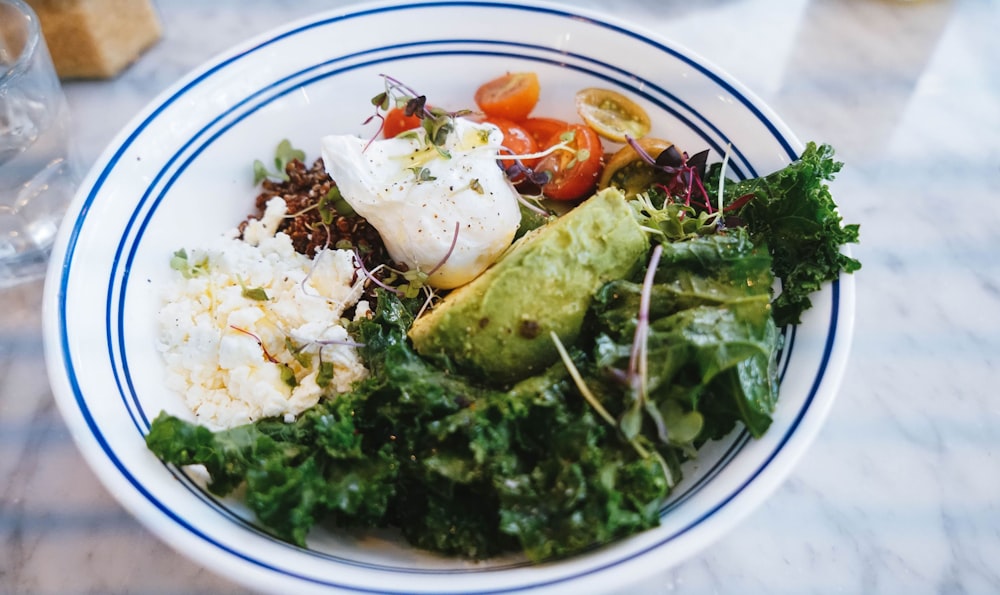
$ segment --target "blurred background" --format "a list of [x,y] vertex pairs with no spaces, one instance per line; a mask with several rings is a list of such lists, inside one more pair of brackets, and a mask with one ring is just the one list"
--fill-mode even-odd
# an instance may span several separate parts
[[[733,531],[684,563],[637,587],[622,587],[632,593],[1000,593],[1000,375],[1000,41],[1000,3],[989,0],[711,0],[700,2],[661,0],[583,0],[562,4],[609,14],[644,32],[674,39],[722,68],[767,102],[801,139],[831,143],[846,166],[832,188],[846,222],[861,223],[861,244],[852,248],[865,267],[857,274],[857,311],[853,351],[837,402],[816,442],[785,484]],[[56,409],[47,383],[41,335],[40,281],[0,292],[0,593],[235,593],[245,591],[169,548],[125,512],[86,467]],[[74,145],[86,170],[142,107],[194,68],[228,47],[290,21],[355,3],[329,0],[159,0],[30,0],[41,13],[71,109]],[[64,47],[69,31],[82,32],[80,45]]]

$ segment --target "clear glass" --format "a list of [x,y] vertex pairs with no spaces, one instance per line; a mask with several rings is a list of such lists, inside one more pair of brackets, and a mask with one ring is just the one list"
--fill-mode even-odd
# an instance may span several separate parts
[[0,288],[44,275],[47,260],[59,223],[79,182],[79,175],[69,147],[69,117],[65,99],[34,12],[21,0],[0,0]]

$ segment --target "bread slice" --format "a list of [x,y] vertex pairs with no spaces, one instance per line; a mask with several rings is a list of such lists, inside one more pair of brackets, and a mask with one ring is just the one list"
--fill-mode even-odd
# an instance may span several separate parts
[[109,78],[115,76],[161,37],[160,20],[150,0],[27,0],[37,14],[58,75],[64,79],[89,78]]

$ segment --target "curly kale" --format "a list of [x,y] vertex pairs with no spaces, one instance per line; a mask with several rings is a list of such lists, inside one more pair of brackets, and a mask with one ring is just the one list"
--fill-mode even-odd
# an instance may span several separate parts
[[[738,182],[726,181],[724,193],[724,204],[741,205],[734,213],[747,227],[755,244],[768,246],[772,256],[775,275],[781,280],[781,291],[774,301],[774,318],[779,327],[800,322],[801,314],[811,306],[810,295],[820,289],[823,283],[836,280],[842,272],[851,273],[861,268],[860,262],[841,252],[841,246],[859,241],[859,228],[857,224],[844,225],[826,182],[831,181],[844,164],[833,159],[834,150],[828,145],[809,142],[799,159],[782,169],[768,175]],[[707,173],[706,187],[716,188],[721,170],[720,164],[714,164]]]

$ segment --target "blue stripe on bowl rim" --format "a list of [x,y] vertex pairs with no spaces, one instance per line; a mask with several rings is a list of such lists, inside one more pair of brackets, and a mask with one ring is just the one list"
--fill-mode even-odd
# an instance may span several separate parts
[[[660,42],[623,27],[551,7],[526,6],[497,2],[457,2],[443,1],[412,5],[396,5],[364,9],[343,15],[310,22],[266,38],[256,45],[218,62],[165,97],[128,135],[97,177],[85,200],[71,231],[59,281],[58,303],[60,346],[69,383],[79,410],[94,440],[120,474],[159,512],[190,533],[235,557],[262,568],[304,581],[359,592],[376,592],[370,589],[324,580],[283,569],[243,553],[214,539],[171,510],[134,477],[112,450],[89,409],[74,368],[66,321],[67,293],[70,268],[84,221],[101,188],[127,148],[137,140],[144,129],[168,107],[201,82],[233,63],[267,46],[306,30],[338,21],[354,19],[381,12],[457,6],[463,6],[544,13],[552,16],[584,20],[594,26],[609,29],[642,42],[683,62],[726,90],[755,116],[781,145],[790,159],[797,157],[793,144],[747,95],[723,77],[692,58]],[[836,339],[841,285],[836,281],[831,284],[832,305],[829,328],[820,364],[806,400],[790,427],[771,453],[746,480],[727,497],[682,530],[643,549],[593,568],[548,580],[497,590],[480,590],[476,593],[513,592],[576,580],[639,557],[690,531],[721,510],[742,493],[766,470],[792,437],[811,406],[825,374]],[[109,302],[113,299],[114,287],[112,282],[108,291]],[[110,346],[113,342],[110,329],[106,338]]]

